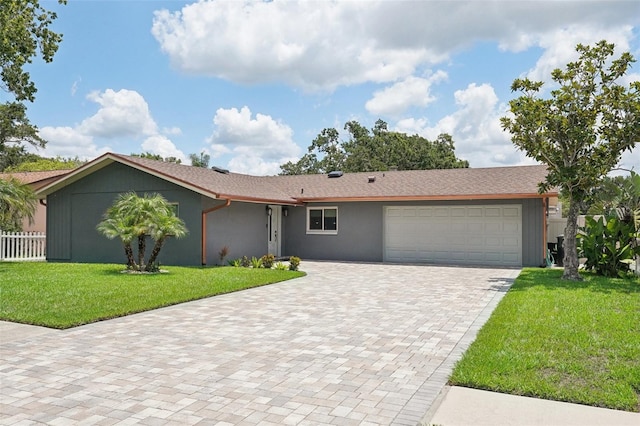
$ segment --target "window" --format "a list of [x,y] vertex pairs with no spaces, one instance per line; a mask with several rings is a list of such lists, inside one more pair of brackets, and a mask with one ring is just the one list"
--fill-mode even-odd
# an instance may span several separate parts
[[316,207],[312,208],[307,208],[307,234],[337,234],[338,229],[337,214],[338,210],[337,207]]

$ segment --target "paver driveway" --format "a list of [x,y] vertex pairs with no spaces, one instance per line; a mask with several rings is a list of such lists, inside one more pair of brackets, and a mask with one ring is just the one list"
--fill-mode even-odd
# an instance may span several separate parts
[[0,374],[0,424],[146,424],[279,424],[337,425],[358,424],[417,424],[442,388],[453,365],[466,348],[519,271],[515,270],[376,264],[302,262],[308,277],[62,331],[52,331],[2,342]]

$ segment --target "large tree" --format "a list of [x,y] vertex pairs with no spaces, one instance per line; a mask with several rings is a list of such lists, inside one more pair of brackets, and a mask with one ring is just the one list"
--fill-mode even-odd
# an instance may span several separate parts
[[433,142],[421,136],[389,131],[385,122],[379,119],[370,131],[356,121],[347,122],[344,127],[349,135],[348,141],[341,141],[338,131],[334,128],[324,129],[316,138],[308,148],[308,152],[296,163],[291,162],[281,165],[282,175],[323,173],[338,170],[353,172],[383,171],[392,169],[403,170],[418,170],[468,167],[469,162],[456,158],[452,137],[443,133]]
[[545,191],[554,187],[558,187],[569,202],[569,207],[564,238],[564,279],[579,281],[577,245],[577,218],[581,205],[589,202],[591,195],[602,179],[619,163],[622,153],[633,148],[640,137],[640,82],[634,81],[625,86],[621,81],[635,59],[627,52],[614,59],[614,45],[603,40],[592,46],[578,45],[579,60],[566,64],[566,69],[555,69],[550,76],[557,87],[551,91],[548,97],[541,97],[543,82],[526,79],[516,79],[511,86],[512,90],[522,92],[522,96],[509,101],[511,115],[501,118],[502,127],[511,133],[513,143],[530,157],[548,165],[548,176],[539,189]]
[[[37,56],[46,62],[51,62],[62,39],[62,35],[51,30],[50,26],[57,17],[55,12],[44,9],[37,0],[10,0],[0,2],[0,88],[8,94],[8,100],[0,105],[0,155],[15,155],[17,151],[7,152],[8,147],[22,146],[26,143],[39,147],[44,147],[45,141],[39,137],[37,127],[29,122],[24,101],[34,102],[37,89],[26,68]],[[61,4],[65,4],[67,0],[57,0]]]

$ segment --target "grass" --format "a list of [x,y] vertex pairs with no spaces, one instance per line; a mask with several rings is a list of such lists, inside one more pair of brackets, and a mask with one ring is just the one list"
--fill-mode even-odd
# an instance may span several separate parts
[[560,279],[562,271],[555,269],[525,269],[505,296],[468,350],[457,364],[450,380],[451,384],[461,386],[636,412],[640,411],[640,278],[614,279],[583,273],[584,282],[567,282]]
[[303,272],[224,267],[205,268],[197,267],[165,267],[168,273],[150,275],[121,273],[123,265],[107,264],[26,263],[0,263],[0,320],[5,320],[62,329],[113,318],[221,294],[273,283],[303,276]]

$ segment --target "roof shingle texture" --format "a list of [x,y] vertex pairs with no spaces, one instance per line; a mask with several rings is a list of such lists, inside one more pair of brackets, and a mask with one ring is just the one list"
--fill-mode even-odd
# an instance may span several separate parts
[[537,196],[539,183],[544,182],[547,172],[546,166],[520,166],[491,168],[372,172],[360,173],[346,173],[340,177],[330,178],[325,174],[289,176],[253,176],[235,173],[223,174],[214,170],[121,155],[113,155],[127,163],[134,164],[148,170],[224,198],[291,203],[317,200],[362,199],[389,199],[398,198],[409,199],[484,198],[515,198],[519,196]]

